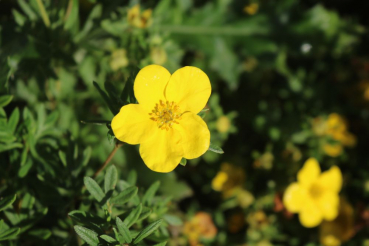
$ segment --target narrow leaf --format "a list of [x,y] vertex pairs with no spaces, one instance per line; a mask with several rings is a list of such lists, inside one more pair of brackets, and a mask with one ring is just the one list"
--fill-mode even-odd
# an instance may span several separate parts
[[139,243],[141,241],[145,238],[152,234],[154,231],[158,229],[162,222],[162,219],[160,219],[150,224],[143,229],[138,235],[133,242],[135,244]]
[[211,143],[210,142],[209,150],[216,153],[221,154],[225,153],[224,152],[220,147],[215,145]]
[[116,108],[108,96],[100,87],[94,80],[93,83],[93,84],[100,94],[101,96],[104,100],[107,105],[112,113],[114,114],[112,115],[116,115],[119,111],[120,110]]
[[98,246],[99,244],[98,234],[95,232],[91,230],[81,226],[76,225],[74,228],[77,234],[88,244],[92,246]]
[[145,203],[150,204],[151,204],[152,200],[160,185],[160,181],[157,181],[153,183],[148,189],[144,195],[142,199],[142,203],[145,204]]
[[20,228],[13,228],[0,232],[0,241],[2,241],[12,239],[16,237],[19,233],[20,232]]
[[80,122],[83,124],[89,124],[100,125],[104,125],[112,123],[110,122],[112,121],[104,120],[81,120]]
[[101,235],[100,238],[101,238],[107,242],[110,243],[117,243],[117,240],[107,235]]
[[64,29],[66,30],[71,29],[77,24],[78,20],[79,4],[78,0],[70,0],[67,8],[67,12],[65,18],[66,22],[65,20]]
[[124,190],[116,196],[110,199],[110,202],[113,204],[121,205],[127,202],[137,194],[138,188],[133,186]]
[[84,183],[87,189],[91,194],[98,202],[102,201],[105,196],[104,192],[103,191],[100,186],[96,183],[96,181],[89,177],[85,177],[84,179]]
[[163,242],[153,245],[154,246],[164,246],[168,243],[166,242],[167,241]]
[[140,215],[138,219],[138,221],[140,221],[146,218],[150,215],[152,211],[151,209],[147,207],[143,207]]
[[113,165],[107,169],[105,176],[104,183],[105,194],[106,193],[111,190],[114,190],[117,182],[118,180],[118,175],[116,167]]
[[142,209],[142,204],[138,204],[140,205],[136,207],[138,208],[136,208],[131,212],[130,213],[124,220],[124,222],[127,226],[128,228],[132,226],[138,219],[141,213]]
[[8,196],[4,198],[1,200],[0,201],[0,211],[4,210],[6,208],[12,204],[15,200],[16,199],[16,195],[12,196]]
[[13,95],[2,95],[4,96],[0,96],[0,107],[3,107],[10,103],[13,98]]
[[116,224],[119,231],[126,243],[130,243],[132,242],[132,238],[130,234],[129,230],[126,224],[122,222],[122,221],[118,216],[116,219]]
[[16,129],[17,125],[19,121],[20,115],[19,109],[17,107],[16,110],[15,108],[9,118],[8,122],[8,126],[11,132],[11,134],[12,132],[13,134]]

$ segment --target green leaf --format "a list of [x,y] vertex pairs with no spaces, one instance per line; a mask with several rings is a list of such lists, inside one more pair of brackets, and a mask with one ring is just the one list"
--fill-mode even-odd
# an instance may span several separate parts
[[20,228],[13,228],[6,230],[2,232],[0,232],[0,241],[2,241],[12,239],[16,237],[20,232]]
[[179,164],[183,166],[186,166],[187,163],[187,159],[183,158],[182,158]]
[[138,235],[133,242],[135,244],[139,243],[141,241],[145,238],[152,234],[154,231],[158,229],[162,222],[162,219],[160,219],[150,224],[143,229]]
[[141,213],[142,209],[142,204],[138,204],[140,205],[138,206],[131,212],[130,213],[124,220],[124,222],[127,226],[128,228],[132,226],[138,219]]
[[14,18],[16,22],[19,26],[23,26],[26,20],[27,20],[26,17],[16,10],[14,9],[12,9],[12,11]]
[[147,207],[143,207],[140,215],[137,221],[140,221],[146,218],[150,215],[152,211],[151,209]]
[[119,108],[118,108],[113,104],[111,100],[108,96],[100,87],[94,80],[93,83],[93,84],[100,94],[101,96],[104,100],[107,105],[112,113],[114,114],[112,115],[116,115],[119,111]]
[[154,246],[164,246],[168,243],[167,242],[166,240],[165,242],[163,242],[153,245]]
[[68,213],[68,214],[73,220],[77,222],[91,225],[92,224],[101,224],[105,222],[105,220],[86,211],[75,210]]
[[202,118],[204,118],[206,114],[207,110],[208,111],[210,110],[207,108],[205,108],[199,112],[198,115]]
[[142,203],[145,204],[145,203],[149,205],[152,203],[152,200],[160,185],[160,181],[157,181],[153,183],[148,189],[144,195],[142,199]]
[[82,166],[86,166],[88,163],[90,159],[92,150],[91,147],[87,147],[83,152],[82,165]]
[[123,238],[126,243],[130,243],[132,242],[132,238],[130,234],[129,230],[126,224],[122,222],[122,221],[118,216],[116,219],[116,224],[118,229],[120,233],[123,237]]
[[20,7],[23,11],[26,15],[27,14],[30,19],[31,20],[33,21],[37,19],[37,16],[29,5],[29,4],[25,2],[27,1],[22,0],[18,0],[18,3]]
[[131,73],[125,84],[124,88],[121,94],[121,98],[123,102],[129,103],[133,103],[137,100],[135,98],[133,89],[135,77],[136,77],[139,71],[140,70],[136,67],[134,67],[131,71]]
[[35,229],[28,232],[28,234],[39,239],[43,240],[47,240],[52,234],[53,233],[50,230],[46,229],[39,228],[41,229]]
[[116,196],[110,199],[111,204],[122,205],[127,202],[131,199],[137,194],[138,190],[138,188],[133,186],[128,188],[127,188],[120,193]]
[[111,124],[111,121],[103,120],[81,120],[80,122],[83,124],[87,124],[102,125]]
[[131,170],[128,175],[127,178],[127,183],[128,183],[133,186],[134,185],[136,184],[137,180],[137,172],[135,170]]
[[26,176],[33,165],[33,162],[29,159],[25,165],[21,166],[18,172],[18,177],[22,178]]
[[0,201],[0,211],[4,210],[6,208],[12,204],[16,199],[16,195],[12,196],[8,196],[4,198],[1,200]]
[[182,220],[178,217],[173,215],[165,214],[163,217],[164,220],[168,222],[168,224],[175,226],[179,226],[183,224]]
[[16,129],[17,125],[19,121],[20,115],[19,109],[17,107],[16,110],[15,108],[9,118],[8,123],[8,128],[10,129],[11,133],[14,133]]
[[107,235],[101,235],[100,238],[101,238],[107,242],[110,243],[117,243],[117,240]]
[[67,165],[66,154],[60,150],[59,149],[58,155],[59,153],[59,157],[64,167],[68,166]]
[[107,169],[104,180],[104,185],[105,193],[107,193],[111,190],[114,190],[117,182],[118,180],[118,175],[116,167],[113,165]]
[[216,153],[221,154],[225,153],[224,152],[220,147],[215,145],[211,143],[210,142],[209,150]]
[[78,17],[79,9],[79,4],[78,0],[70,0],[68,5],[67,12],[65,18],[66,22],[65,20],[64,28],[65,30],[69,30],[73,28],[77,25],[79,16]]
[[77,234],[88,244],[92,246],[98,246],[99,244],[98,234],[95,232],[91,230],[81,226],[76,225],[74,228]]
[[0,96],[0,107],[4,107],[10,103],[13,98],[13,95],[2,95],[4,96]]
[[95,199],[99,202],[101,202],[105,196],[104,192],[103,191],[100,186],[96,183],[96,181],[89,177],[85,177],[84,179],[84,183],[87,189]]

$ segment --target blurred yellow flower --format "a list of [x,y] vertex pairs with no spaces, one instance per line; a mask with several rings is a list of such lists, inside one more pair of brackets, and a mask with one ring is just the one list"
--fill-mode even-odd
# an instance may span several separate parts
[[228,132],[231,126],[231,122],[229,118],[226,116],[222,116],[220,117],[219,117],[216,123],[216,127],[219,132],[222,133]]
[[141,13],[140,5],[138,4],[134,6],[128,11],[128,20],[129,24],[135,27],[140,28],[145,28],[151,25],[152,19],[151,21],[152,11],[151,9],[148,9],[144,11]]
[[339,214],[335,220],[331,221],[324,221],[320,226],[320,241],[322,245],[327,246],[340,246],[344,242],[351,238],[353,234],[354,230],[354,211],[352,207],[346,200],[341,198],[340,205]]
[[272,168],[274,159],[274,155],[271,152],[267,151],[258,158],[255,160],[253,164],[255,168],[263,168],[268,170]]
[[339,202],[339,197],[338,193],[340,192],[342,184],[342,175],[340,169],[336,166],[331,167],[329,170],[322,173],[319,164],[316,159],[310,158],[305,163],[302,169],[298,173],[297,178],[297,182],[293,183],[287,187],[283,198],[283,202],[287,210],[293,213],[299,213],[299,218],[302,225],[306,227],[314,227],[320,224],[323,219],[330,221],[334,220],[338,216]]
[[211,217],[209,213],[203,212],[199,212],[190,220],[185,223],[183,232],[188,238],[189,242],[191,246],[198,246],[201,239],[212,239],[216,236],[217,232],[217,228],[215,226]]
[[341,144],[337,143],[334,144],[326,143],[323,145],[323,149],[326,154],[332,157],[336,157],[340,155],[343,151],[343,148]]
[[206,124],[198,114],[205,106],[211,93],[211,85],[208,77],[203,71],[195,67],[189,66],[179,69],[171,75],[164,67],[156,65],[149,65],[140,70],[136,78],[134,84],[134,93],[139,104],[130,104],[123,106],[118,114],[113,118],[111,126],[116,138],[129,144],[140,144],[140,154],[144,162],[151,170],[159,172],[170,172],[178,165],[182,157],[189,159],[193,159],[198,157],[205,153],[208,149],[210,144],[210,133]]
[[252,3],[244,7],[243,11],[248,14],[251,15],[252,15],[256,14],[259,8],[259,4],[257,3]]
[[116,71],[121,68],[126,67],[129,63],[128,59],[126,55],[126,50],[124,49],[118,49],[114,51],[113,51],[110,62],[110,66],[112,69],[112,70]]
[[235,191],[242,186],[245,180],[245,174],[243,168],[239,167],[236,166],[229,163],[223,163],[220,170],[214,178],[213,177],[212,183],[212,187],[214,190],[222,192],[224,198],[227,198],[235,194]]
[[163,65],[167,60],[167,54],[165,50],[161,47],[155,47],[151,48],[150,56],[153,63],[159,65]]
[[320,117],[313,119],[312,124],[312,128],[315,135],[320,136],[327,136],[336,142],[333,143],[328,140],[325,141],[322,147],[324,152],[328,155],[332,157],[336,157],[342,154],[343,150],[343,146],[352,147],[356,145],[356,137],[347,130],[347,124],[343,117],[336,113],[331,113],[325,120]]

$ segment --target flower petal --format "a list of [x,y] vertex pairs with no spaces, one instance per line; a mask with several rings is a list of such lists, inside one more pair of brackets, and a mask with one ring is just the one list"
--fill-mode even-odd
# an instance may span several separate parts
[[298,173],[297,178],[299,183],[304,186],[307,187],[311,185],[319,176],[321,172],[321,170],[319,164],[315,158],[309,158],[305,163],[303,167]]
[[342,174],[340,170],[337,166],[332,166],[330,169],[322,173],[318,179],[318,182],[320,186],[325,188],[326,189],[335,193],[338,194],[342,187]]
[[332,192],[324,192],[316,201],[318,205],[324,219],[328,221],[334,220],[337,217],[339,209],[339,195]]
[[293,213],[299,212],[303,206],[307,197],[307,190],[296,182],[289,185],[286,190],[283,197],[283,203],[287,210]]
[[201,117],[190,112],[187,112],[181,116],[181,120],[179,120],[179,124],[174,126],[175,129],[178,129],[181,134],[182,138],[182,144],[184,152],[184,157],[187,159],[193,159],[198,157],[205,153],[209,149],[210,141],[210,133],[208,128],[206,124]]
[[129,104],[122,107],[120,111],[113,119],[111,124],[113,132],[117,139],[132,145],[142,143],[149,140],[154,134],[154,132],[158,130],[156,122],[150,120],[147,111],[142,108],[139,104]]
[[322,222],[323,218],[322,214],[320,210],[314,202],[314,201],[310,199],[305,199],[304,204],[299,213],[299,219],[301,224],[305,227],[309,228],[314,227],[318,225]]
[[142,105],[146,110],[150,111],[154,108],[155,104],[161,100],[166,101],[164,94],[165,88],[169,80],[171,75],[168,70],[161,66],[157,65],[149,65],[140,70],[135,79],[134,84],[134,93],[140,105]]
[[179,132],[172,129],[168,130],[164,130],[158,129],[151,141],[140,144],[140,154],[143,160],[148,167],[152,170],[158,172],[166,173],[171,171],[179,164],[181,159],[183,156],[183,149],[181,143],[181,136]]
[[208,77],[203,71],[196,67],[186,66],[174,72],[169,81],[166,90],[165,94],[168,101],[172,101],[177,102],[183,112],[188,111],[192,112],[196,114],[202,110],[206,105],[211,93],[211,86],[210,81]]

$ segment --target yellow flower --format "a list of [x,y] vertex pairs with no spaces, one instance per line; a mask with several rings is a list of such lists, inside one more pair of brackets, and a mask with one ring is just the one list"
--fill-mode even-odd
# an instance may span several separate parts
[[341,144],[339,143],[332,144],[328,143],[327,143],[323,145],[323,149],[326,154],[332,157],[336,157],[340,155],[343,151],[343,148]]
[[302,225],[306,227],[314,227],[320,224],[323,219],[330,221],[334,220],[337,216],[339,207],[339,197],[338,193],[340,192],[342,184],[342,175],[340,169],[336,166],[331,167],[328,171],[321,173],[320,166],[316,159],[310,158],[305,163],[302,169],[298,173],[297,178],[297,182],[291,184],[286,190],[283,198],[283,202],[287,210],[293,213],[299,213],[299,218]]
[[199,240],[204,239],[211,239],[215,237],[217,233],[217,229],[215,226],[211,217],[209,213],[203,212],[199,212],[190,220],[185,223],[183,232],[188,238],[191,246],[198,246],[199,244]]
[[126,50],[124,49],[116,49],[112,54],[110,63],[110,67],[115,71],[116,71],[121,68],[127,66],[129,62],[126,55]]
[[208,149],[210,144],[210,133],[208,127],[201,117],[197,115],[205,106],[211,94],[211,85],[208,77],[203,71],[195,67],[188,66],[179,69],[171,75],[164,67],[157,65],[150,65],[143,68],[138,74],[134,82],[134,94],[140,104],[130,104],[123,106],[118,114],[113,118],[111,126],[115,136],[119,140],[133,145],[140,144],[140,154],[144,162],[151,170],[159,172],[170,172],[178,165],[182,157],[189,159],[193,159],[198,157],[205,153]]
[[140,6],[141,5],[137,4],[128,11],[128,20],[129,24],[135,27],[140,28],[145,28],[151,25],[151,20],[152,10],[150,9],[148,9],[144,11],[141,13]]
[[256,3],[252,3],[249,5],[245,6],[243,10],[244,10],[244,12],[250,15],[252,15],[256,14],[259,8],[259,5]]
[[153,47],[151,50],[150,54],[151,60],[152,60],[154,64],[160,65],[164,64],[167,60],[167,54],[163,47]]
[[221,133],[229,132],[227,131],[230,129],[231,123],[230,119],[226,116],[222,116],[217,120],[216,124],[217,130]]
[[212,182],[212,187],[214,190],[222,192],[224,198],[227,198],[233,195],[237,189],[238,188],[242,186],[245,180],[245,174],[242,168],[236,166],[229,163],[224,163],[221,165],[221,169],[213,179]]
[[344,242],[351,238],[353,234],[354,230],[354,211],[352,207],[346,200],[341,198],[340,205],[339,215],[335,220],[331,221],[325,221],[321,224],[320,229],[320,241],[322,245],[327,246],[340,246]]

